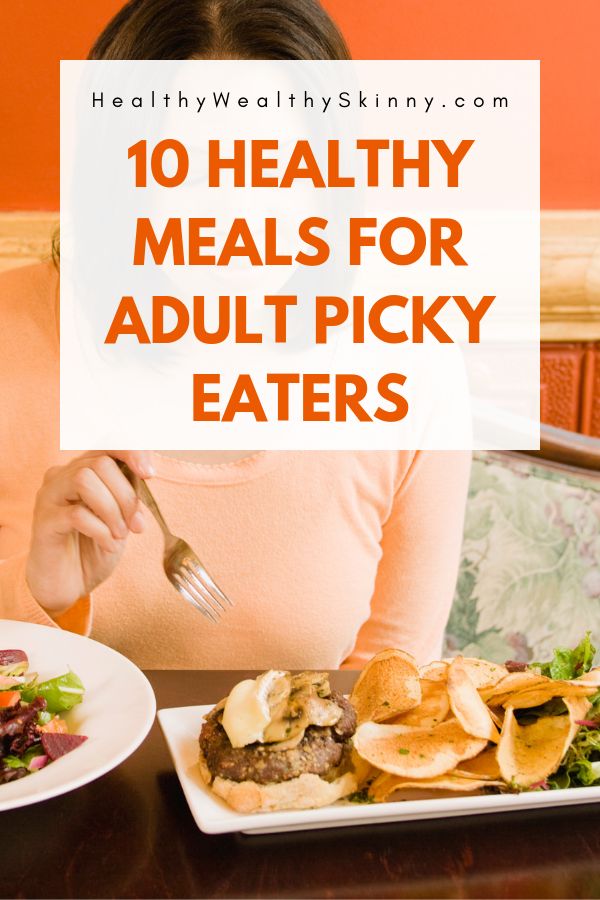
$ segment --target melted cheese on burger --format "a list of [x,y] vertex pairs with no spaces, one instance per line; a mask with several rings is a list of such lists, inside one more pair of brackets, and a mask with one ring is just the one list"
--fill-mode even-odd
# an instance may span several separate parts
[[275,670],[270,670],[254,680],[243,680],[234,687],[226,700],[222,717],[222,725],[233,747],[243,747],[255,742],[264,740],[264,734],[266,729],[271,722],[272,714],[269,697],[279,680],[286,677],[287,673]]

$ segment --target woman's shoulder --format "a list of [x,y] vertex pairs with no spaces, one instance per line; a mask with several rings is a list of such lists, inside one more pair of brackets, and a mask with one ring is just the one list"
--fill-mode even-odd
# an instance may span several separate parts
[[47,260],[32,264],[19,266],[0,272],[0,296],[3,302],[10,302],[16,295],[22,298],[32,295],[39,295],[43,293],[54,292],[58,286],[58,272],[52,260]]
[[288,483],[296,475],[300,478],[303,485],[312,485],[324,496],[339,491],[344,492],[349,484],[354,484],[365,496],[378,495],[386,502],[394,495],[403,482],[408,477],[416,455],[415,451],[405,450],[334,450],[316,451],[292,451],[284,455],[288,465],[283,467],[282,475]]
[[[46,324],[55,329],[57,324],[59,279],[57,270],[51,261],[47,261],[15,268],[0,272],[0,313],[5,330],[10,327],[25,328],[28,321],[35,323],[38,327]],[[18,338],[18,333],[12,336]]]

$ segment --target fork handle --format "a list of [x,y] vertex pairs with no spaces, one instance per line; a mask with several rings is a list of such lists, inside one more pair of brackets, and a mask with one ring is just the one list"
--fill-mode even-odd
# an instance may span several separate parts
[[165,521],[153,495],[145,481],[134,473],[124,461],[116,459],[116,463],[132,486],[137,496],[147,507],[152,513],[166,538],[172,538],[172,534]]

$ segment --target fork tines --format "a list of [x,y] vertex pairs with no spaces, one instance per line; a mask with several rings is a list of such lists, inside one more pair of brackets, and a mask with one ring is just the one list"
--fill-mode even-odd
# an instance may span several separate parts
[[224,604],[233,605],[229,599],[215,583],[206,570],[198,560],[190,557],[184,557],[181,561],[177,571],[173,573],[172,582],[185,599],[197,608],[210,620],[217,624],[221,614],[226,608]]

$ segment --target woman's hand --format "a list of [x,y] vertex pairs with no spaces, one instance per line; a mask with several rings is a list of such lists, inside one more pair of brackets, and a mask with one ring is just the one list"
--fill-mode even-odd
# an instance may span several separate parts
[[126,462],[133,471],[141,477],[153,475],[151,451],[107,451],[86,453],[67,464],[49,469],[36,498],[30,550],[26,570],[27,583],[34,598],[50,614],[59,614],[108,578],[121,558],[129,532],[143,532],[144,522],[141,505],[132,487],[115,462],[117,458]]

